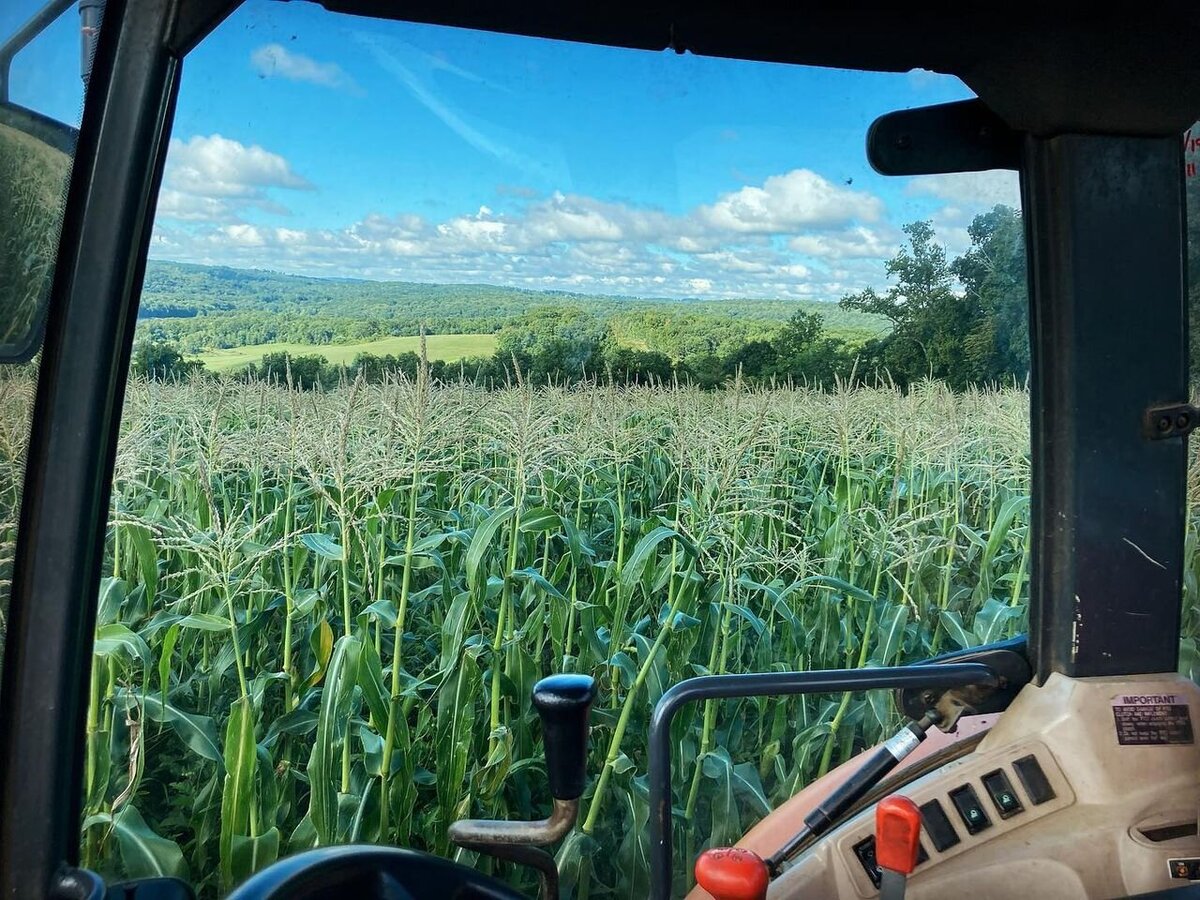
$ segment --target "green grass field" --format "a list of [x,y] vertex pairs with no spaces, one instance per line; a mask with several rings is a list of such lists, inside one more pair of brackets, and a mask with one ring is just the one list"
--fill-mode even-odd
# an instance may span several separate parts
[[[277,343],[261,344],[205,352],[199,356],[209,370],[220,372],[230,372],[260,361],[266,354],[286,352],[294,356],[319,354],[334,364],[350,364],[359,353],[369,353],[377,356],[396,355],[407,352],[419,352],[419,336],[405,336],[361,343],[320,345],[291,343]],[[426,337],[428,358],[452,361],[467,357],[489,356],[494,352],[496,343],[495,336],[490,334],[441,334]]]

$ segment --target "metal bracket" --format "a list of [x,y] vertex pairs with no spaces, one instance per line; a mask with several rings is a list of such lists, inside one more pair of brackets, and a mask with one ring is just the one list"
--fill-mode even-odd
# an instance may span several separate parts
[[1143,433],[1146,438],[1152,440],[1160,440],[1188,435],[1200,420],[1200,409],[1193,405],[1184,403],[1149,407],[1143,414]]
[[909,718],[920,719],[929,709],[936,709],[941,717],[937,727],[944,732],[954,731],[959,716],[998,713],[1008,707],[1032,677],[1032,670],[1026,654],[1026,639],[1022,636],[1008,640],[950,653],[916,664],[914,668],[959,663],[980,663],[992,669],[998,676],[997,683],[954,686],[939,691],[928,687],[899,689],[895,693],[896,706]]

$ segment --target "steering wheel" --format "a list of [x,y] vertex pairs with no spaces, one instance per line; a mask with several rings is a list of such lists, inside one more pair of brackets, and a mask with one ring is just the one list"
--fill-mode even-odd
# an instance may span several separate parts
[[278,861],[257,873],[228,895],[226,900],[318,900],[330,897],[352,897],[358,900],[530,900],[510,887],[487,875],[445,859],[409,849],[363,845],[347,845],[321,848],[304,852]]

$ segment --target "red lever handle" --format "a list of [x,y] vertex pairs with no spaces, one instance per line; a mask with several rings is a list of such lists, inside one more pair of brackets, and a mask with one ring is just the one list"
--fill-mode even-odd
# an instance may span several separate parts
[[917,805],[909,798],[899,795],[891,795],[879,802],[876,808],[876,861],[881,868],[908,875],[915,869],[919,852],[919,842],[921,826],[921,816]]
[[741,848],[717,848],[706,851],[696,860],[695,873],[697,883],[716,900],[766,900],[769,878],[768,866],[759,855],[750,850]]

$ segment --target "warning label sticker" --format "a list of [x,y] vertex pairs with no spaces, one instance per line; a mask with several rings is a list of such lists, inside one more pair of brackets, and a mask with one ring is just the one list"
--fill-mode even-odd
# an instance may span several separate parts
[[1118,742],[1123,745],[1147,745],[1192,744],[1194,739],[1189,709],[1184,696],[1172,694],[1135,694],[1118,696],[1111,700]]

